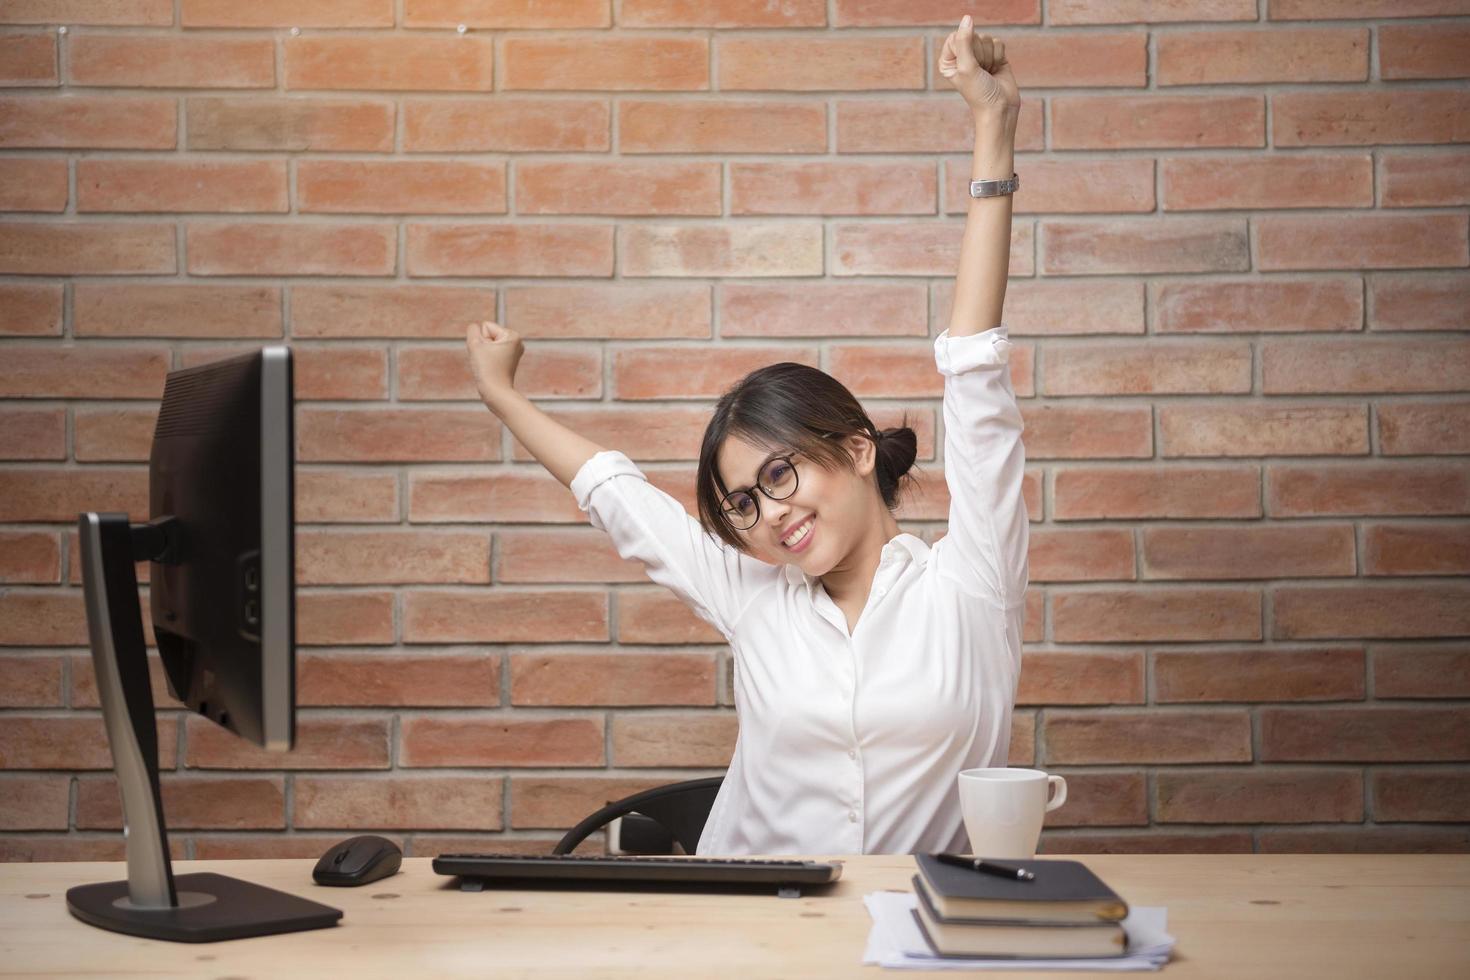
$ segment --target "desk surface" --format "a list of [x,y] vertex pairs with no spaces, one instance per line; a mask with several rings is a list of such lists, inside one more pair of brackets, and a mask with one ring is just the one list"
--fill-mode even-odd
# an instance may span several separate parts
[[[345,916],[335,928],[209,944],[187,944],[138,939],[85,925],[66,912],[65,893],[70,886],[125,877],[123,863],[0,864],[0,975],[148,974],[152,976],[261,977],[276,975],[584,977],[843,977],[890,972],[860,964],[870,924],[862,895],[881,889],[910,890],[911,856],[844,856],[844,875],[834,887],[794,899],[774,896],[490,890],[463,894],[448,877],[433,874],[428,858],[406,859],[398,876],[357,888],[324,888],[310,881],[311,860],[177,861],[174,874],[213,870],[342,908]],[[1170,978],[1306,977],[1470,977],[1470,855],[1228,855],[1077,855],[1132,905],[1165,905],[1177,948],[1163,973]],[[1006,976],[1076,980],[1077,972],[1012,971]],[[952,973],[896,971],[894,975],[952,977]]]

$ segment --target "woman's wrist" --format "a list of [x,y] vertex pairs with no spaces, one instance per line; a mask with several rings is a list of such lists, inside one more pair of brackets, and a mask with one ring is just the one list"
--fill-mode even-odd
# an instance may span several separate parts
[[972,168],[972,179],[1007,178],[1013,174],[1016,112],[1012,110],[991,110],[975,113],[974,123],[975,143]]

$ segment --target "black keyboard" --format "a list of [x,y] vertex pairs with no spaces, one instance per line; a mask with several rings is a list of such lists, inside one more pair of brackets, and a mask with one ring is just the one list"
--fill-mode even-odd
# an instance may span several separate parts
[[689,857],[629,855],[592,856],[570,855],[449,854],[437,856],[431,864],[435,873],[462,877],[467,891],[487,886],[555,885],[569,887],[627,884],[673,884],[718,886],[771,885],[786,887],[827,884],[837,881],[842,871],[841,862],[822,862],[794,859]]

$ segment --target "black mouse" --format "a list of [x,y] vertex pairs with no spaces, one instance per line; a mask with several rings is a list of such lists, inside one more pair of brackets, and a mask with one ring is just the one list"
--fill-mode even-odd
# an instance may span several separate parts
[[388,839],[374,835],[362,835],[342,841],[325,852],[313,869],[313,878],[318,884],[336,886],[357,886],[373,882],[397,873],[401,867],[402,853],[398,846]]

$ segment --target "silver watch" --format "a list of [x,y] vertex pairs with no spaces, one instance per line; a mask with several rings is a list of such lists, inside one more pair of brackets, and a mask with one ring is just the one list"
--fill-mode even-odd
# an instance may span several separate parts
[[1013,172],[1012,177],[1001,179],[993,179],[973,180],[969,182],[969,195],[973,198],[981,198],[1008,195],[1015,192],[1019,187],[1019,175]]

